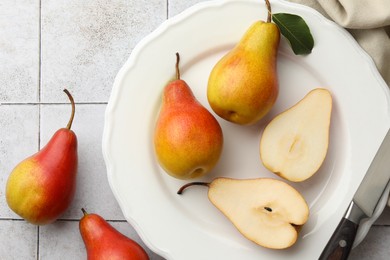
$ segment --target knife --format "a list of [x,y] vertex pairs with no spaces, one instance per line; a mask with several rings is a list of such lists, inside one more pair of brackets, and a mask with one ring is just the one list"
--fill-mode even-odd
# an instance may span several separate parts
[[355,194],[351,203],[350,203],[346,212],[330,239],[319,258],[321,260],[336,260],[347,259],[352,247],[360,221],[364,218],[371,217],[373,214],[377,204],[381,197],[390,179],[390,131],[389,129],[372,162],[363,180]]

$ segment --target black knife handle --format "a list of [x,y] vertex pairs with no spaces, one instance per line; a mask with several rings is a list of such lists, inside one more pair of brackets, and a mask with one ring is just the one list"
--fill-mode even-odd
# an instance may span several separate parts
[[325,248],[319,258],[319,260],[338,260],[347,259],[352,247],[358,228],[358,224],[355,223],[345,218],[343,218],[336,229]]

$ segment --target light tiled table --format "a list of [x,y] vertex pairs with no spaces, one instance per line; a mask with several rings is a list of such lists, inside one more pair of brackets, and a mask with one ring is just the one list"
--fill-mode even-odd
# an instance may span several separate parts
[[[85,259],[86,252],[78,230],[78,222],[82,214],[80,210],[83,206],[90,212],[96,212],[125,234],[139,242],[146,248],[132,227],[126,222],[118,205],[107,183],[106,170],[101,151],[101,144],[105,110],[116,73],[128,57],[136,43],[169,17],[200,1],[196,0],[55,0],[0,0],[0,184],[0,260],[18,259]],[[57,129],[66,125],[70,111],[67,96],[61,91],[65,87],[69,89],[77,103],[77,111],[73,126],[79,141],[79,159],[78,186],[75,199],[68,211],[55,223],[40,227],[28,224],[9,209],[5,200],[5,185],[8,175],[17,163],[43,146]],[[390,210],[386,209],[384,213],[369,233],[366,240],[352,252],[351,259],[387,259],[390,254]],[[163,259],[148,249],[151,259]]]

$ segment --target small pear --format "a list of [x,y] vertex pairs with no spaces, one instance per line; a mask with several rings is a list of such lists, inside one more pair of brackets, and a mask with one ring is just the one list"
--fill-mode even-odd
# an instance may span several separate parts
[[311,91],[300,101],[294,106],[275,117],[265,128],[260,141],[260,156],[264,166],[281,177],[291,181],[298,182],[306,180],[318,171],[326,156],[329,142],[329,135],[332,106],[332,97],[328,90],[322,88],[318,88]]
[[166,172],[173,177],[180,179],[193,179],[204,175],[211,171],[217,163],[221,155],[223,144],[223,137],[222,130],[218,122],[212,114],[196,100],[190,88],[184,80],[180,79],[180,74],[178,66],[179,62],[179,55],[177,54],[176,70],[177,78],[168,84],[164,90],[162,104],[157,122],[155,127],[154,138],[154,142],[155,152],[159,163]]
[[309,214],[309,209],[305,200],[299,192],[291,186],[279,180],[266,178],[248,179],[242,180],[241,179],[221,178],[214,179],[211,183],[195,182],[184,185],[178,192],[180,195],[188,186],[199,185],[209,186],[208,197],[212,204],[222,212],[233,224],[243,236],[257,244],[264,247],[274,249],[282,249],[290,247],[297,241],[298,234],[302,226],[307,222]]
[[211,71],[208,82],[207,95],[209,104],[216,114],[225,119],[234,123],[243,125],[254,124],[266,115],[271,109],[276,101],[278,94],[277,59],[280,37],[280,32],[277,25],[271,22],[271,10],[268,0],[266,0],[269,13],[267,22],[257,21],[251,25],[236,46],[218,61]]
[[77,138],[71,127],[75,111],[75,105],[71,95],[65,88],[64,92],[68,95],[72,105],[72,113],[69,121],[67,127],[57,130],[47,144],[38,152],[22,161],[14,168],[9,177],[6,186],[6,199],[9,207],[17,214],[32,224],[42,225],[50,223],[54,221],[68,208],[72,201],[75,193],[78,158],[77,151]]
[[149,257],[145,251],[138,243],[119,232],[100,216],[96,214],[88,214],[83,208],[82,210],[84,215],[79,223],[79,229],[87,251],[87,259],[90,260],[123,259],[136,260],[149,260]]

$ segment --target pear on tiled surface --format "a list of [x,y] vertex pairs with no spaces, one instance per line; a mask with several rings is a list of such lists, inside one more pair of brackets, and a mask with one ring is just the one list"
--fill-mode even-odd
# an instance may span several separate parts
[[78,162],[77,145],[77,139],[76,135],[71,129],[75,111],[75,106],[73,98],[67,90],[64,90],[71,102],[72,106],[72,111],[70,119],[67,126],[56,131],[47,144],[39,151],[35,154],[27,158],[18,164],[9,175],[6,186],[6,199],[9,207],[17,214],[32,224],[43,225],[53,222],[68,209],[74,197],[76,186],[76,179]]
[[89,214],[82,208],[83,214],[84,214],[79,223],[79,229],[87,251],[87,256],[89,260],[118,259],[147,260],[149,260],[149,256],[146,252],[138,243],[122,234],[112,226],[98,214]]

